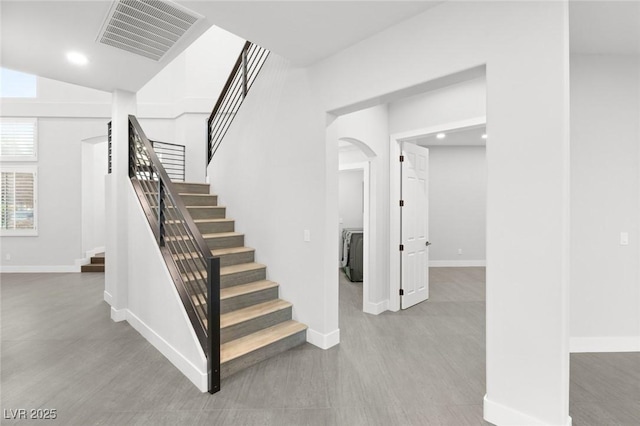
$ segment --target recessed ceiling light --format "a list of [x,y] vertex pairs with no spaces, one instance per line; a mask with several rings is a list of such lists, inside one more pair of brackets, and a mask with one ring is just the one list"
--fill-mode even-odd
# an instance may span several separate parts
[[444,133],[438,133],[436,136],[437,139],[444,139],[446,136],[446,134]]
[[482,139],[487,139],[487,134],[486,133],[482,135]]
[[87,64],[88,62],[88,58],[83,54],[78,52],[72,51],[66,54],[67,60],[71,63],[75,65],[83,66]]

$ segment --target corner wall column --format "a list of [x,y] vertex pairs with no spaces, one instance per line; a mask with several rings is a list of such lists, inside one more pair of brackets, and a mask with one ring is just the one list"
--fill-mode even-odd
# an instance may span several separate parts
[[105,298],[111,305],[111,318],[115,321],[121,321],[125,319],[125,310],[128,306],[128,246],[126,193],[128,182],[128,114],[136,115],[137,105],[136,93],[117,90],[112,94],[112,173],[106,176],[106,228],[105,255],[107,259],[105,270]]

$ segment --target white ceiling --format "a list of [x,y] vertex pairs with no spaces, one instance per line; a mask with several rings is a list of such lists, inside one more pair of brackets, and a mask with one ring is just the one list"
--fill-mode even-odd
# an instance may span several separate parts
[[[117,89],[137,91],[169,62],[213,23],[247,39],[257,42],[301,66],[310,65],[403,20],[436,6],[443,1],[176,1],[207,18],[159,62],[140,57],[96,42],[96,37],[111,4],[111,0],[60,1],[52,0],[0,0],[1,13],[0,32],[1,55],[0,63],[4,67],[106,91]],[[570,3],[571,44],[573,52],[590,53],[640,54],[640,1],[574,1]],[[79,68],[68,63],[64,54],[69,50],[77,50],[86,54],[91,62],[86,68]]]
[[209,18],[216,25],[244,38],[257,43],[290,60],[297,65],[306,66],[325,58],[382,30],[444,2],[442,1],[256,1],[186,1],[180,0],[179,3]]
[[442,146],[486,146],[486,140],[482,138],[482,135],[486,133],[486,127],[484,126],[478,126],[456,129],[444,132],[446,138],[440,139],[437,138],[437,133],[430,134],[421,136],[412,140],[414,142],[421,146],[429,147]]
[[[486,128],[484,125],[455,129],[444,132],[446,138],[440,139],[437,138],[437,133],[428,134],[406,140],[412,142],[425,147],[450,146],[486,146],[487,139],[483,139],[482,135],[486,133]],[[360,151],[358,147],[347,141],[338,140],[339,152]]]
[[[136,92],[149,80],[211,25],[203,21],[197,23],[159,62],[95,42],[112,2],[101,0],[69,1],[11,1],[3,0],[0,4],[1,10],[0,35],[1,41],[1,66],[8,68],[96,89],[107,91],[122,89]],[[70,50],[78,51],[89,57],[89,64],[83,68],[68,63],[64,54]]]
[[583,1],[573,0],[569,3],[570,31],[570,44],[572,53],[598,54],[640,55],[640,1],[636,0],[618,1]]
[[[111,0],[58,1],[54,0],[1,0],[1,66],[8,68],[105,91],[117,89],[137,91],[211,25],[215,24],[247,39],[254,40],[298,64],[305,65],[315,62],[415,14],[434,6],[442,1],[352,1],[328,2],[304,1],[300,2],[192,1],[180,1],[176,2],[205,16],[205,20],[195,26],[162,60],[158,62],[97,43],[96,38],[111,5]],[[82,69],[68,63],[64,54],[70,50],[78,50],[89,57],[90,64]]]

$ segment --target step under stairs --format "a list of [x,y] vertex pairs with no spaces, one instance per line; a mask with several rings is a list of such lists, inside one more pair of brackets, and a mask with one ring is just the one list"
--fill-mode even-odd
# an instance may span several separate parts
[[85,265],[81,265],[81,272],[100,272],[105,273],[105,253],[99,253],[94,256],[90,258],[90,263]]

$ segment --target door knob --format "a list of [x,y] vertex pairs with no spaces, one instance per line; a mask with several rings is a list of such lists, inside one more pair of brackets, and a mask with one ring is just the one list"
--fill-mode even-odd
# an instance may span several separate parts
[[426,246],[430,246],[431,244],[428,240],[426,243]]

